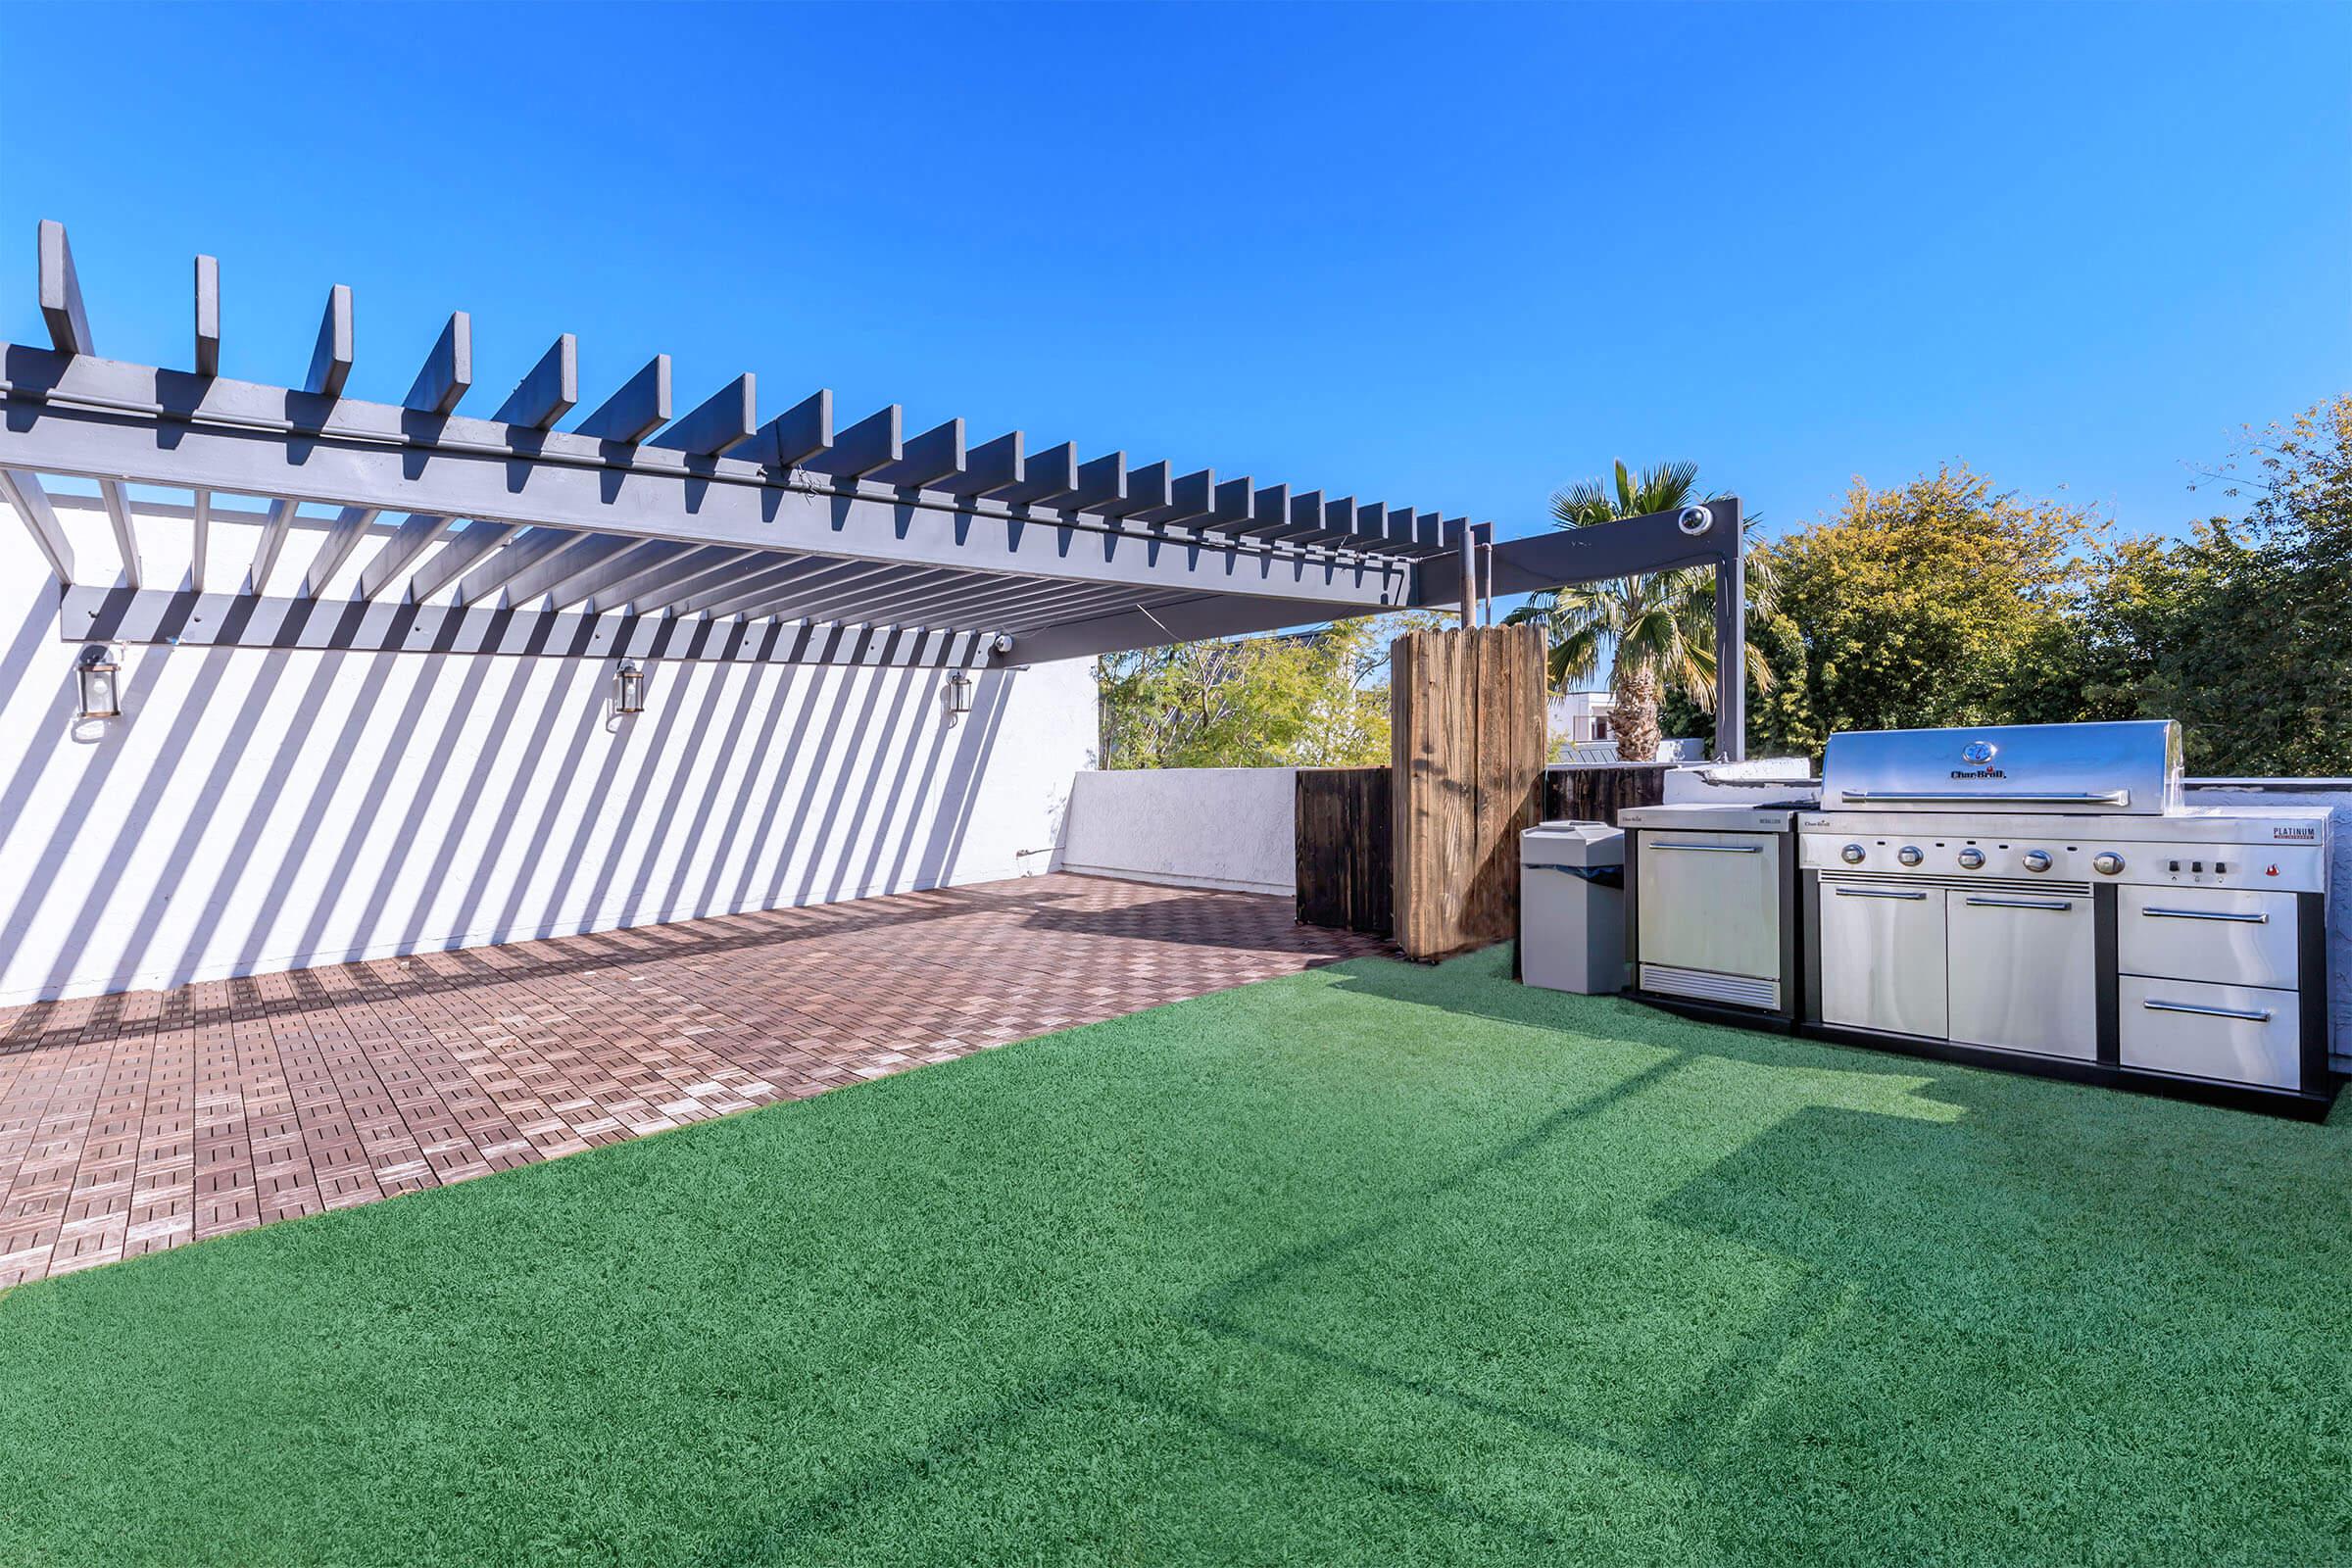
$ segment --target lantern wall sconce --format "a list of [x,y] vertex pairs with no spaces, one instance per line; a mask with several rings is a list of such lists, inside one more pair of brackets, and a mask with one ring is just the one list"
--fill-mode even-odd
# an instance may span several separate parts
[[121,716],[119,680],[120,668],[110,646],[92,645],[83,649],[76,669],[78,716],[83,719],[113,719]]
[[636,714],[643,712],[644,673],[633,661],[621,661],[614,673],[613,711],[617,714]]
[[950,716],[958,718],[967,715],[971,711],[974,683],[969,673],[959,669],[950,674],[944,693],[944,698]]

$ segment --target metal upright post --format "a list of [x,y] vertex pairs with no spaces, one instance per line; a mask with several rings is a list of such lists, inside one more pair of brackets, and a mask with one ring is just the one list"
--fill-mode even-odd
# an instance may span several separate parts
[[1744,758],[1745,623],[1743,535],[1739,499],[1727,498],[1711,504],[1717,518],[1715,526],[1727,530],[1726,552],[1715,566],[1715,630],[1718,670],[1716,710],[1717,754],[1735,761]]
[[1461,532],[1461,624],[1466,629],[1477,625],[1476,612],[1479,583],[1479,557],[1476,525],[1465,520]]

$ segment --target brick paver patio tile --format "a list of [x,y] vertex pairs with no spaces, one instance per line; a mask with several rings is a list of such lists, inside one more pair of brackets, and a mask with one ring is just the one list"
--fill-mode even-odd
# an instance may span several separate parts
[[0,1007],[0,1288],[271,1222],[445,1185],[890,1074],[1034,1036],[1383,949],[1374,939],[1295,924],[1289,900],[1061,875],[1007,882],[195,984],[174,990]]

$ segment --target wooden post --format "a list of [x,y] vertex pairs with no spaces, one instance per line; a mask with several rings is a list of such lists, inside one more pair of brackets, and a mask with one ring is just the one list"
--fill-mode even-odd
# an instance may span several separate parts
[[1519,896],[1519,834],[1537,819],[1545,760],[1544,640],[1537,626],[1504,626],[1406,633],[1391,646],[1391,684],[1394,760],[1393,803],[1396,938],[1406,957],[1429,959],[1515,937]]

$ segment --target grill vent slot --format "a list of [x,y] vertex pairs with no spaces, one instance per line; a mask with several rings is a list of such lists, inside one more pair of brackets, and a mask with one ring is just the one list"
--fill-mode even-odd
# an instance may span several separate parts
[[1778,1009],[1782,1003],[1779,980],[1730,975],[1679,967],[1644,963],[1641,967],[1642,988],[1656,993],[1759,1008]]

